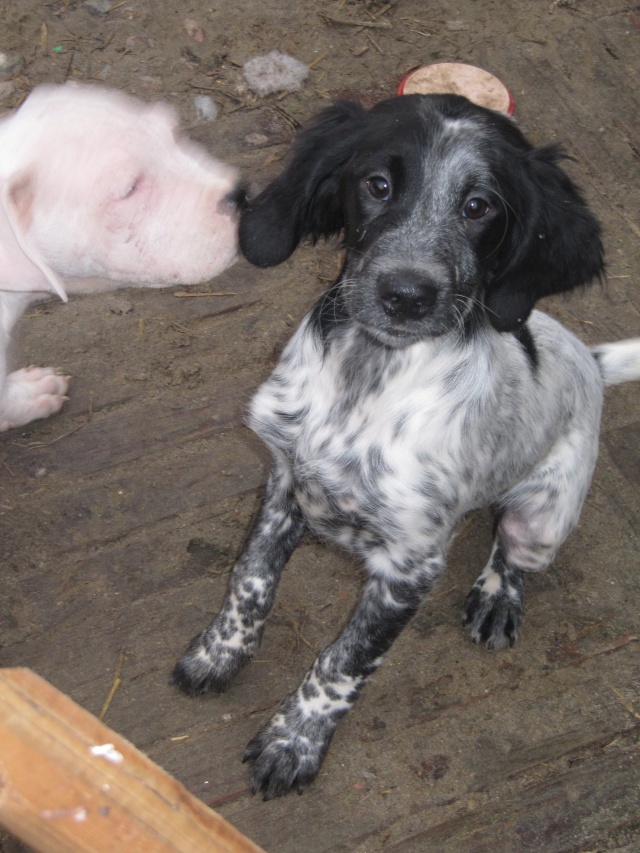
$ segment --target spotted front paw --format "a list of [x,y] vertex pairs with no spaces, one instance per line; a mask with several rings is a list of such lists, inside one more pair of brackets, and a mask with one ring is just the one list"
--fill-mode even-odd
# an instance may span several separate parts
[[498,649],[508,645],[513,646],[518,637],[523,619],[524,590],[521,572],[504,570],[499,573],[490,567],[483,572],[474,585],[466,599],[463,612],[463,625],[470,628],[472,640],[476,643],[484,643],[488,649]]
[[243,648],[234,648],[219,642],[212,642],[205,632],[193,640],[188,649],[175,665],[172,675],[171,681],[188,695],[196,695],[208,692],[220,693],[224,691],[237,673],[253,657],[253,651]]
[[253,763],[251,777],[253,793],[262,792],[264,801],[281,796],[294,789],[300,794],[316,777],[330,743],[335,727],[335,720],[321,715],[306,718],[302,713],[295,693],[291,695],[273,718],[249,743],[243,761]]

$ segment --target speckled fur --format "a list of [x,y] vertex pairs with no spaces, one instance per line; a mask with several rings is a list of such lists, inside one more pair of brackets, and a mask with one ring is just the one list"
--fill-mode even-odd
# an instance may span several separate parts
[[[274,465],[261,513],[232,574],[229,592],[218,617],[192,644],[175,669],[175,681],[187,691],[220,690],[257,649],[280,572],[305,529],[356,553],[369,575],[360,601],[341,635],[321,652],[300,686],[249,744],[245,759],[253,762],[253,786],[268,798],[304,788],[316,776],[339,719],[352,707],[364,684],[445,568],[446,553],[458,523],[472,510],[491,505],[496,517],[495,544],[488,563],[466,600],[464,618],[473,639],[492,648],[516,641],[523,614],[523,574],[546,568],[578,519],[595,464],[604,383],[640,377],[640,342],[608,345],[593,353],[552,318],[531,309],[539,296],[586,282],[602,268],[598,227],[550,152],[535,152],[509,121],[458,98],[416,98],[390,100],[368,114],[351,104],[336,107],[302,138],[287,171],[248,207],[241,229],[243,249],[251,261],[264,264],[281,261],[307,232],[317,237],[343,228],[347,251],[341,277],[301,324],[273,373],[253,399],[249,423],[273,452]],[[555,204],[557,221],[541,223]],[[555,263],[561,273],[541,278]],[[296,213],[297,193],[305,202]]]

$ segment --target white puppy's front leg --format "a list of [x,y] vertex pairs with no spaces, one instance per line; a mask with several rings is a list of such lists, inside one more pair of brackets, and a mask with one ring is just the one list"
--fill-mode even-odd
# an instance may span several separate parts
[[0,395],[0,432],[24,425],[34,420],[47,417],[60,410],[66,400],[70,377],[59,374],[54,368],[47,367],[43,368],[31,366],[12,372],[5,378]]
[[34,420],[46,417],[60,410],[66,399],[70,377],[62,375],[54,368],[27,367],[6,375],[6,353],[13,327],[21,314],[34,297],[29,293],[0,291],[0,432],[24,425]]

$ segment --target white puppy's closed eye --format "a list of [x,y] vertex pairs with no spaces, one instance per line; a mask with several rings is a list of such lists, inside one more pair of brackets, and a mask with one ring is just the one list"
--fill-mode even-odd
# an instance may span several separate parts
[[[16,112],[0,119],[0,430],[30,422],[39,407],[7,403],[5,391],[5,353],[11,328],[29,300],[53,293],[66,300],[66,292],[88,292],[124,284],[154,286],[207,281],[233,263],[237,253],[237,221],[235,205],[223,203],[237,191],[236,171],[180,140],[175,111],[163,104],[149,105],[121,93],[90,86],[66,85],[37,88]],[[14,401],[22,398],[13,392]]]
[[131,198],[134,194],[140,187],[144,176],[140,175],[127,182],[125,189],[118,194],[117,197],[120,200],[125,200]]

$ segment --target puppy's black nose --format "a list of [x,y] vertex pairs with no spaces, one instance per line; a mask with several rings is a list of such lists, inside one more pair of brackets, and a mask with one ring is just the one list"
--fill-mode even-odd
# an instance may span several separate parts
[[378,278],[378,293],[385,312],[392,318],[401,322],[421,319],[432,309],[438,299],[438,289],[432,280],[417,272],[408,270],[383,274]]
[[230,193],[226,195],[222,201],[222,204],[231,212],[237,212],[243,209],[246,203],[247,195],[245,189],[240,186],[233,189]]

